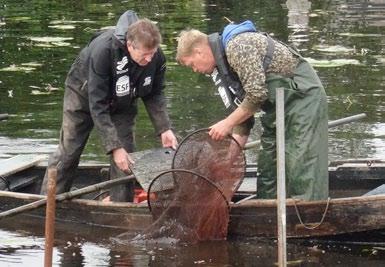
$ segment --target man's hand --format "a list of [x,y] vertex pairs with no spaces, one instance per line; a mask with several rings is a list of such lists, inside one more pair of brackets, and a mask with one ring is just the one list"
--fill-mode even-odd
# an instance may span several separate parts
[[213,125],[210,128],[209,134],[213,140],[221,140],[232,133],[233,128],[246,120],[254,114],[248,110],[241,107],[238,107],[237,109],[232,112],[229,116]]
[[169,147],[175,150],[178,144],[177,140],[172,130],[167,130],[161,134],[161,140],[163,147]]
[[126,173],[130,173],[130,169],[134,163],[134,162],[130,156],[124,148],[116,148],[118,149],[114,149],[112,152],[113,159],[118,168],[122,171]]
[[228,120],[226,119],[225,119],[218,122],[210,127],[209,134],[213,140],[217,140],[216,141],[224,139],[225,137],[230,135],[232,131],[233,125],[229,124]]

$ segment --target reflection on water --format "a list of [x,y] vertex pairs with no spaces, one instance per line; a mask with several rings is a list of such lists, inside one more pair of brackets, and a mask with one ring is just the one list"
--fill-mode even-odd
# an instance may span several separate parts
[[[0,157],[21,153],[30,153],[33,146],[37,145],[41,151],[51,151],[59,135],[64,80],[69,67],[79,50],[97,30],[115,25],[116,17],[126,9],[133,8],[143,15],[159,23],[164,39],[164,49],[168,59],[167,94],[171,116],[177,135],[182,137],[196,129],[207,127],[224,116],[224,110],[210,79],[177,65],[174,58],[177,33],[188,26],[211,32],[220,30],[225,24],[224,15],[235,21],[247,18],[254,20],[259,28],[273,34],[279,39],[295,44],[316,68],[329,96],[329,115],[331,120],[365,112],[369,116],[359,124],[333,129],[329,133],[330,159],[357,157],[377,157],[382,155],[374,143],[365,141],[365,146],[351,154],[345,145],[353,140],[361,144],[361,138],[369,134],[371,128],[381,121],[384,116],[384,95],[377,93],[383,91],[384,83],[383,73],[385,60],[384,51],[384,27],[385,2],[380,0],[362,1],[325,1],[287,0],[280,3],[268,1],[210,1],[124,1],[120,4],[103,1],[73,1],[67,6],[60,2],[39,1],[38,3],[17,0],[4,2],[0,23],[0,48],[2,55],[0,63],[0,113],[8,113],[12,116],[6,121],[0,121],[0,136],[5,137],[0,143]],[[138,149],[145,149],[160,145],[141,105],[137,128]],[[97,135],[92,135],[84,155],[84,159],[107,161]],[[9,152],[8,139],[21,143],[16,151]],[[256,126],[254,138],[259,134]],[[30,10],[35,10],[33,17]],[[353,131],[345,133],[347,129]]]
[[[258,27],[280,39],[295,44],[306,58],[312,61],[326,89],[328,96],[330,121],[363,112],[367,113],[367,118],[361,121],[329,129],[329,159],[376,157],[384,159],[385,153],[384,119],[385,115],[384,73],[385,63],[385,0],[296,0],[276,1],[262,0],[190,1],[186,0],[172,1],[159,0],[131,1],[55,1],[41,0],[37,1],[3,0],[0,4],[0,113],[10,113],[7,121],[0,121],[0,158],[22,153],[50,153],[56,146],[60,128],[64,79],[69,67],[79,50],[97,30],[114,26],[117,17],[126,9],[135,9],[140,14],[158,22],[164,39],[163,48],[168,59],[167,92],[170,113],[177,135],[182,137],[196,129],[207,127],[224,116],[224,110],[211,82],[208,78],[180,66],[175,61],[175,39],[179,31],[189,26],[208,32],[219,31],[225,24],[224,16],[236,21],[248,18],[254,20]],[[114,247],[108,239],[93,241],[88,238],[77,239],[70,235],[58,234],[54,258],[56,266],[192,266],[200,265],[221,266],[274,266],[277,245],[270,241],[248,240],[211,243],[192,246],[144,246]],[[384,266],[383,250],[367,247],[323,247],[315,243],[307,245],[290,244],[288,258],[296,266],[365,266]],[[10,232],[0,231],[0,266],[41,266],[43,258],[43,238],[15,233],[17,227]],[[154,135],[152,126],[141,105],[137,126],[138,150],[159,146],[159,142]],[[108,161],[97,136],[92,134],[83,159]],[[80,228],[73,228],[72,232],[80,232]],[[258,136],[257,129],[253,135]]]
[[309,14],[311,6],[311,2],[307,0],[286,0],[286,6],[288,10],[288,29],[292,31],[289,33],[288,42],[296,46],[296,47],[300,47],[301,43],[306,43],[309,39],[308,33],[309,25]]
[[[90,241],[78,237],[69,231],[65,234],[61,233],[60,240],[55,240],[56,246],[53,253],[53,266],[155,266],[259,266],[276,266],[277,245],[274,241],[257,239],[218,241],[203,242],[195,245],[178,245],[159,243],[117,245],[106,240],[97,239],[94,234]],[[289,241],[288,246],[288,264],[292,266],[351,266],[362,266],[368,263],[372,266],[383,266],[385,254],[381,244],[367,244],[366,242],[351,244],[344,242]],[[0,266],[43,266],[44,258],[44,240],[39,237],[33,237],[22,234],[0,230]]]

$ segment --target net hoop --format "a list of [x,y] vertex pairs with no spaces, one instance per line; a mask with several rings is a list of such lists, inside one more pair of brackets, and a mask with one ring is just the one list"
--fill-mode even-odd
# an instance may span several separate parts
[[[195,175],[204,180],[211,186],[217,190],[218,191],[225,202],[228,210],[230,210],[230,206],[228,201],[223,193],[217,185],[209,179],[202,175],[194,171],[189,170],[185,169],[171,169],[163,172],[156,176],[151,182],[148,189],[147,200],[148,205],[150,212],[152,211],[151,202],[152,202],[151,198],[151,194],[152,190],[151,189],[154,184],[159,178],[168,173],[172,173],[174,174],[178,172],[191,174]],[[175,178],[174,181],[176,182]]]
[[[175,151],[172,161],[172,164],[171,169],[175,169],[175,159],[177,158],[178,152],[180,152],[182,147],[186,144],[191,137],[202,132],[206,132],[208,136],[208,138],[212,138],[208,135],[210,128],[201,128],[190,133],[182,139],[177,148]],[[230,140],[235,142],[235,143],[242,152],[243,150],[239,142],[231,135],[229,135],[225,138],[229,138]],[[242,159],[244,163],[243,172],[244,174],[246,171],[246,157],[244,153],[239,153],[242,155]],[[238,183],[234,189],[235,193],[239,188],[242,183],[244,177],[245,176],[241,177]]]

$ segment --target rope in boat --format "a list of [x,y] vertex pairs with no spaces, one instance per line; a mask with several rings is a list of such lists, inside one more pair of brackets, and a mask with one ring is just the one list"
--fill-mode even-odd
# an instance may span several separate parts
[[331,197],[328,197],[326,206],[321,219],[320,222],[313,226],[310,226],[310,224],[305,224],[302,219],[296,203],[299,199],[294,199],[294,206],[296,213],[297,217],[302,225],[306,228],[304,229],[313,230],[319,227],[323,222],[326,216],[326,214],[328,210],[330,202]]

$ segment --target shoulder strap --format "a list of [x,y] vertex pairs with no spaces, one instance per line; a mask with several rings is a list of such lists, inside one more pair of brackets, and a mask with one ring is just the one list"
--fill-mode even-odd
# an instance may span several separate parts
[[[210,46],[213,51],[213,54],[215,58],[217,65],[217,67],[227,66],[228,65],[227,60],[225,57],[225,52],[220,40],[221,40],[220,36],[218,32],[216,32],[209,35],[208,34],[208,39]],[[228,73],[228,68],[222,68],[221,67],[220,72],[227,75]]]
[[269,34],[265,32],[263,34],[266,36],[267,40],[267,48],[265,58],[264,56],[263,67],[265,72],[267,71],[272,61],[274,52],[275,50],[275,44],[273,38],[271,38]]

